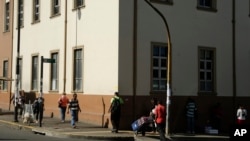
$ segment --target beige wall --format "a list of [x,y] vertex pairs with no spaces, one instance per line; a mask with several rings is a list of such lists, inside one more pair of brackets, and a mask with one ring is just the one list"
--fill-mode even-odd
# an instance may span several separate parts
[[[3,61],[8,61],[8,78],[11,78],[12,76],[12,50],[13,52],[12,45],[13,47],[12,41],[13,29],[12,25],[13,19],[13,0],[10,0],[10,24],[9,31],[4,32],[4,15],[5,5],[5,1],[1,1],[0,4],[0,9],[2,10],[0,13],[0,48],[0,76],[3,76]],[[8,86],[8,91],[6,92],[10,92],[11,87],[11,83],[9,81]]]

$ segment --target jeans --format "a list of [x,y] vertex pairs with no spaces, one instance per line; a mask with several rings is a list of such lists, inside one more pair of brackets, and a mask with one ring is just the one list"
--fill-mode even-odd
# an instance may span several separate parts
[[195,122],[194,124],[195,120],[194,117],[187,117],[187,125],[188,129],[187,127],[189,133],[194,133],[194,132],[195,128],[194,130],[195,126]]
[[60,107],[61,119],[63,122],[65,120],[66,108],[67,107]]
[[77,112],[79,111],[76,110],[71,110],[71,125],[74,126],[75,126],[76,118],[77,118],[76,115],[77,117]]
[[157,123],[157,131],[159,132],[160,136],[160,141],[167,141],[166,137],[165,136],[165,123]]

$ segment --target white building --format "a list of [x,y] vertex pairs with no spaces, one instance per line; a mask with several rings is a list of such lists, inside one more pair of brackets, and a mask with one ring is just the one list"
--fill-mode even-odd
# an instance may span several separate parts
[[[53,65],[44,63],[43,74],[43,91],[46,102],[46,109],[45,113],[58,112],[56,101],[61,93],[66,92],[67,94],[78,93],[83,111],[80,116],[87,121],[100,123],[104,126],[109,117],[107,111],[112,94],[118,90],[125,101],[122,117],[122,128],[129,128],[133,120],[148,113],[150,105],[150,98],[155,97],[166,100],[167,64],[167,32],[162,18],[143,0],[110,0],[106,1],[94,0],[23,0],[21,11],[22,22],[20,46],[21,68],[21,84],[20,89],[39,93],[40,87],[41,55],[45,58],[53,58],[57,60]],[[249,58],[250,46],[248,39],[250,33],[249,0],[234,1],[222,0],[151,0],[152,3],[166,18],[171,36],[171,76],[170,86],[172,91],[170,111],[170,129],[175,132],[184,131],[185,117],[185,100],[190,96],[197,102],[200,117],[197,122],[197,126],[201,128],[209,118],[211,107],[219,102],[224,110],[224,117],[231,117],[223,120],[222,125],[224,129],[234,120],[234,111],[238,103],[249,104],[249,83],[246,76],[250,70]],[[12,67],[15,68],[17,52],[17,30],[13,32],[13,60]],[[17,27],[17,0],[15,6],[14,27]],[[11,76],[15,76],[14,69]],[[13,82],[12,93],[15,88]]]

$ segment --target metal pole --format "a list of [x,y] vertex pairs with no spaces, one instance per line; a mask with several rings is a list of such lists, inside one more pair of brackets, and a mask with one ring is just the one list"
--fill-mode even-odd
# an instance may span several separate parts
[[43,90],[43,64],[44,60],[42,55],[41,57],[41,63],[40,78],[40,95],[38,99],[39,109],[38,108],[39,112],[39,126],[42,127],[43,112],[44,106]]
[[43,56],[41,56],[41,64],[40,77],[40,97],[43,97]]
[[166,86],[167,84],[166,95],[166,114],[167,112],[166,117],[166,134],[169,134],[169,127],[170,129],[169,122],[170,112],[169,112],[171,100],[171,40],[169,28],[166,20],[163,14],[147,0],[144,1],[155,10],[160,16],[163,20],[167,31],[167,39],[168,47],[168,51],[167,55],[168,53],[167,60],[168,58],[167,65],[167,82]]
[[17,43],[17,51],[16,66],[16,77],[15,88],[14,103],[14,122],[18,122],[18,108],[17,99],[19,96],[19,65],[20,49],[20,24],[21,26],[20,21],[20,13],[21,7],[20,0],[18,0],[18,28],[17,26],[18,30],[18,34],[17,38],[18,36]]

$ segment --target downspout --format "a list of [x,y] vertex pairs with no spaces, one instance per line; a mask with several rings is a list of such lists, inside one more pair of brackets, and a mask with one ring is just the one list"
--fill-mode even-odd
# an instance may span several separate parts
[[[14,27],[14,1],[15,0],[11,1],[11,10],[9,11],[13,12],[11,14],[12,19],[11,17],[11,27],[12,25],[11,32],[11,39],[12,37],[11,44],[12,49],[11,54],[11,59],[12,57],[11,62],[11,64],[13,64],[13,47],[14,35],[14,31],[13,33],[14,29],[13,31]],[[11,108],[11,104],[12,90],[12,75],[13,77],[12,72],[13,72],[12,69],[13,71],[13,65],[10,66],[12,66],[11,69],[11,73],[9,74],[11,74],[10,78],[11,78],[10,84],[9,95],[9,111]]]
[[66,64],[67,56],[66,52],[67,46],[67,0],[65,0],[65,15],[64,30],[64,67],[63,82],[63,93],[65,93],[66,85]]
[[134,6],[133,11],[134,11],[133,15],[134,13],[133,20],[133,101],[132,106],[133,104],[132,112],[134,120],[136,117],[135,112],[136,112],[135,108],[136,102],[135,104],[136,95],[137,79],[137,16],[138,0],[134,0]]
[[[232,65],[233,73],[232,71],[233,75],[233,109],[236,109],[236,94],[237,90],[236,85],[236,61],[235,46],[236,46],[235,43],[235,21],[236,23],[235,18],[235,0],[232,0],[232,53],[233,59],[232,57],[233,61],[232,59],[233,63]],[[234,118],[236,118],[235,115]]]

